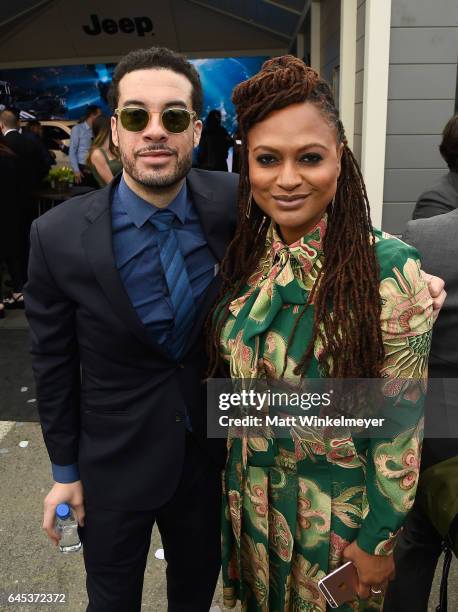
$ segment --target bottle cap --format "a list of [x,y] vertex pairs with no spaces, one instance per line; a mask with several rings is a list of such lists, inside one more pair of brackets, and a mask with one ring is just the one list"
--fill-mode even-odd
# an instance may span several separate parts
[[65,503],[61,503],[63,504],[59,504],[56,508],[56,516],[60,519],[66,519],[70,517],[71,515],[71,510],[69,505]]

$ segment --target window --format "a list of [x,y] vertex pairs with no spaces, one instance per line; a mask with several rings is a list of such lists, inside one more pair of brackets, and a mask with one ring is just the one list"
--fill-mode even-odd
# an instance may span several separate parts
[[45,144],[48,149],[55,150],[59,150],[59,143],[55,141],[62,141],[67,140],[71,137],[66,131],[61,128],[57,126],[51,126],[43,125],[43,137]]
[[339,110],[340,85],[340,65],[338,65],[333,68],[331,86],[332,91],[336,108]]

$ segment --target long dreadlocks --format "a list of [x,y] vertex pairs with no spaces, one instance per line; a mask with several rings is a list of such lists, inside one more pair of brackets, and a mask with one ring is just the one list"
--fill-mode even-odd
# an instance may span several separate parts
[[238,225],[221,267],[223,282],[218,302],[212,311],[207,325],[208,349],[210,360],[209,376],[215,375],[221,365],[220,342],[222,329],[229,316],[229,303],[242,292],[265,250],[265,240],[270,221],[255,203],[249,208],[251,190],[249,179],[247,135],[251,127],[264,119],[272,112],[296,103],[307,102],[315,104],[327,121],[335,127],[337,143],[343,145],[340,174],[333,206],[328,207],[328,224],[323,244],[324,264],[307,302],[296,320],[288,346],[309,303],[314,303],[314,321],[312,338],[295,370],[295,374],[304,375],[308,368],[316,341],[320,340],[324,348],[319,362],[327,376],[355,378],[379,377],[384,355],[380,325],[381,303],[379,292],[379,268],[375,253],[375,242],[367,195],[362,176],[356,160],[348,146],[343,127],[329,86],[315,71],[293,56],[287,55],[266,61],[259,73],[235,87],[232,99],[236,107],[240,133],[242,138],[240,180],[238,198]]

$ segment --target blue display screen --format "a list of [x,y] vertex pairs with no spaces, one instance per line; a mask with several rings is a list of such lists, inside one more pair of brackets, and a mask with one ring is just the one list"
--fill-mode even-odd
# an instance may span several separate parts
[[[18,108],[23,119],[33,118],[40,119],[80,119],[88,104],[96,104],[102,107],[104,113],[109,114],[107,94],[115,64],[76,65],[0,70],[0,105]],[[231,94],[234,86],[258,72],[266,57],[239,57],[237,58],[224,58],[191,60],[200,74],[204,91],[204,118],[210,110],[217,109],[221,111],[224,125],[230,132],[234,132],[235,126],[234,108],[231,101]]]

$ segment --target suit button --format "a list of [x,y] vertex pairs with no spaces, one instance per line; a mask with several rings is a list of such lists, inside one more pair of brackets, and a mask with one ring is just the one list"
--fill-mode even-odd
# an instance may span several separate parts
[[178,423],[182,421],[182,417],[181,416],[177,414],[175,417],[175,421]]

